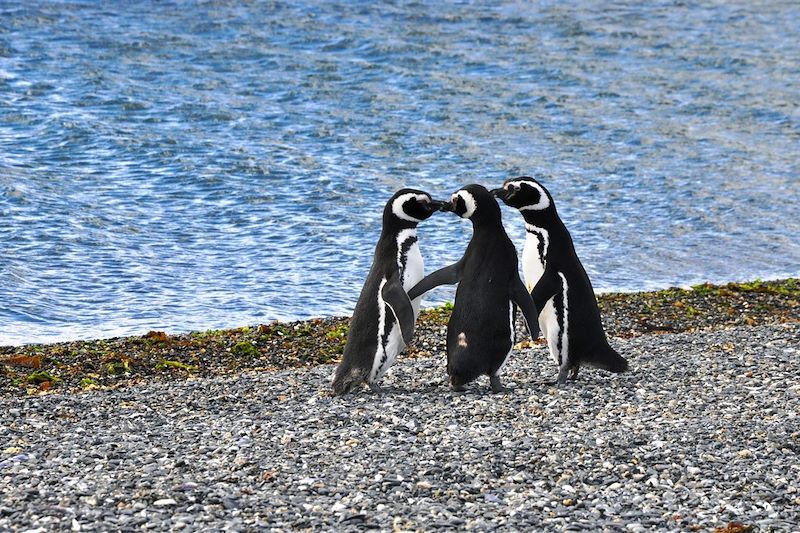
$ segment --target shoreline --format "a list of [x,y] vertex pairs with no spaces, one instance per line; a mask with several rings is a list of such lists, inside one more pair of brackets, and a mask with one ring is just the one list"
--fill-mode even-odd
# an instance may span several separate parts
[[[158,380],[170,381],[254,371],[308,367],[337,362],[343,350],[350,317],[330,317],[290,322],[277,322],[231,329],[195,332],[173,335],[152,331],[142,336],[15,346],[0,346],[0,396],[106,389]],[[672,288],[659,291],[624,293],[604,293],[597,296],[606,332],[610,338],[629,338],[641,335],[699,331],[741,325],[750,326],[800,321],[800,279],[788,278],[781,280],[696,285],[689,289]],[[418,320],[414,340],[401,357],[422,357],[445,354],[444,334],[451,306],[446,305],[423,310]],[[518,332],[524,340],[528,336],[518,319]],[[529,339],[517,345],[522,348],[532,345]]]

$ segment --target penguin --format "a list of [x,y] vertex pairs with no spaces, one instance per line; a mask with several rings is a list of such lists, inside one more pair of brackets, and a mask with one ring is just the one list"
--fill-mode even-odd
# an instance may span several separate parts
[[394,362],[397,356],[412,339],[415,321],[419,311],[419,299],[413,300],[408,297],[407,291],[423,278],[424,267],[417,240],[417,225],[440,209],[443,202],[432,199],[428,193],[412,189],[401,189],[392,196],[385,206],[383,214],[382,231],[375,249],[372,265],[364,284],[352,316],[342,360],[336,370],[332,384],[334,395],[345,394],[365,381],[376,394],[381,392],[378,382]]
[[544,186],[531,177],[519,177],[506,180],[501,188],[492,191],[493,195],[521,212],[525,221],[526,239],[522,256],[523,270],[526,286],[540,312],[539,323],[552,357],[559,368],[556,384],[563,385],[568,378],[576,380],[581,363],[616,373],[628,370],[628,362],[609,345],[602,323],[595,295],[589,278],[576,253],[571,236],[558,215],[552,196]]
[[491,389],[494,393],[507,392],[499,376],[515,341],[514,329],[516,307],[521,310],[533,339],[538,336],[537,310],[518,273],[518,256],[514,246],[504,229],[499,205],[484,186],[473,184],[459,189],[442,208],[472,222],[473,234],[462,258],[456,263],[433,272],[409,291],[409,298],[414,299],[437,286],[458,283],[452,313],[447,326],[447,369],[451,388],[458,392],[463,391],[465,385],[482,375],[489,375]]

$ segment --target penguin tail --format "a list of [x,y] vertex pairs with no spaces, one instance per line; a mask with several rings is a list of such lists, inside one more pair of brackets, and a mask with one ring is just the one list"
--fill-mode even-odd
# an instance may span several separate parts
[[607,344],[604,349],[594,353],[594,357],[587,361],[586,362],[592,366],[614,373],[619,373],[627,371],[629,367],[627,360]]
[[367,372],[365,369],[353,368],[348,365],[342,364],[337,369],[332,383],[332,387],[334,395],[343,395],[348,393],[365,381],[367,377]]

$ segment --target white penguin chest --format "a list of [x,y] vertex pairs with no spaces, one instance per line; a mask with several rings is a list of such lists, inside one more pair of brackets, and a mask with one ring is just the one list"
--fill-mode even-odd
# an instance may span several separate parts
[[[398,267],[401,269],[403,289],[407,292],[423,279],[424,275],[424,263],[417,240],[416,230],[403,230],[398,234],[397,241],[398,258],[397,256]],[[411,302],[416,317],[418,313],[421,297],[420,297]]]
[[529,292],[533,289],[543,274],[546,266],[547,249],[549,245],[549,231],[526,223],[526,238],[522,256],[523,266],[523,274],[526,286]]
[[418,243],[414,242],[409,248],[406,257],[406,263],[403,272],[403,288],[408,291],[424,277],[424,265],[422,256],[419,248]]

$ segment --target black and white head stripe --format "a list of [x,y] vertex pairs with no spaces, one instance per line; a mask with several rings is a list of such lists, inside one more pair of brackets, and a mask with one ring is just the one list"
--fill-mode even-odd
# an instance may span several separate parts
[[[476,201],[472,194],[465,190],[460,190],[452,195],[451,202],[457,214],[458,214],[463,218],[469,218],[476,212]],[[461,200],[464,212],[461,211],[461,207],[459,204],[459,200]]]
[[550,199],[543,187],[533,180],[521,179],[507,181],[504,185],[504,189],[509,192],[515,192],[519,191],[524,187],[529,187],[538,193],[538,201],[532,204],[524,205],[517,208],[521,211],[532,210],[532,211],[543,210],[549,208],[551,204]]
[[431,202],[431,198],[427,194],[413,193],[409,192],[409,193],[402,194],[393,200],[391,208],[394,215],[399,219],[412,222],[420,222],[424,219],[415,217],[408,213],[404,208],[405,204],[413,199],[422,204]]

